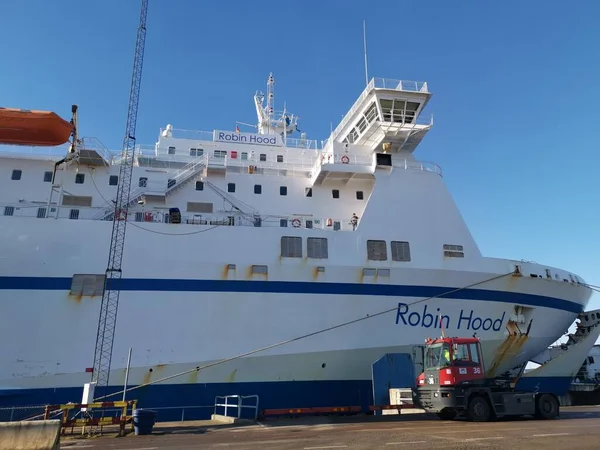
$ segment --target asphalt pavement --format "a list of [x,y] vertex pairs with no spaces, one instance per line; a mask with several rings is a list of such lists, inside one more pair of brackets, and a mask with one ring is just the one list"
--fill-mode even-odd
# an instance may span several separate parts
[[107,436],[85,439],[66,438],[62,440],[61,449],[147,450],[220,449],[242,450],[287,449],[314,450],[357,449],[401,449],[408,448],[412,450],[431,449],[542,449],[547,450],[573,448],[582,449],[600,449],[600,407],[562,408],[560,418],[548,421],[526,418],[484,423],[473,423],[460,420],[442,421],[433,416],[420,414],[376,417],[372,416],[334,417],[271,420],[251,425],[217,425],[207,422],[182,422],[156,425],[152,436],[136,436],[132,434],[122,438]]

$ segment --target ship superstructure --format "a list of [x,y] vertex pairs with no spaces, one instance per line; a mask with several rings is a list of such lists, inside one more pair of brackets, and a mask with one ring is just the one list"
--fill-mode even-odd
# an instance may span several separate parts
[[191,397],[210,403],[215,395],[238,393],[259,394],[270,407],[369,404],[372,363],[388,352],[410,351],[418,362],[425,338],[444,331],[458,335],[478,334],[490,372],[500,374],[525,363],[559,338],[586,306],[592,292],[577,275],[558,268],[483,256],[444,183],[440,167],[414,158],[414,151],[434,123],[423,111],[431,96],[427,83],[373,78],[326,141],[310,140],[298,127],[298,116],[273,110],[274,76],[269,75],[266,98],[260,91],[254,97],[257,115],[256,132],[214,130],[209,132],[176,130],[171,124],[160,130],[156,145],[136,147],[128,215],[114,209],[121,158],[92,137],[78,140],[75,153],[56,147],[2,147],[0,154],[0,296],[0,341],[15,343],[3,346],[0,356],[0,399],[17,403],[78,401],[82,386],[90,377],[112,220],[128,220],[119,306],[108,392],[123,385],[127,350],[133,348],[129,384],[144,384],[214,361],[360,318],[375,317],[246,357],[146,387],[148,406],[177,405]]

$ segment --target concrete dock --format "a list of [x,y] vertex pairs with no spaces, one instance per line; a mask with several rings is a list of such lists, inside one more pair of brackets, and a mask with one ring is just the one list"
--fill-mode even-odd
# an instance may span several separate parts
[[585,449],[598,449],[600,440],[600,407],[567,407],[562,409],[560,419],[547,421],[536,420],[527,418],[486,423],[472,423],[464,421],[441,421],[434,416],[426,415],[328,417],[271,420],[250,425],[224,425],[209,421],[161,423],[155,425],[153,436],[136,436],[132,434],[122,438],[107,435],[90,439],[72,438],[62,438],[61,449],[149,450],[217,449],[297,449],[306,450],[395,448],[428,449],[518,449],[542,448],[546,450],[570,448]]

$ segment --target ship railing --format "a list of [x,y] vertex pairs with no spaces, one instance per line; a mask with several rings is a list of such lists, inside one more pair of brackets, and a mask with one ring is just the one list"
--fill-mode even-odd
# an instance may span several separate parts
[[[245,396],[237,395],[228,395],[224,396],[215,396],[214,415],[217,415],[218,408],[223,408],[223,416],[230,417],[227,411],[232,409],[236,411],[236,418],[242,418],[242,413],[244,409],[254,409],[253,419],[257,421],[259,408],[259,395],[253,395]],[[253,399],[256,403],[248,405],[243,402],[248,399]]]
[[409,170],[417,170],[435,173],[443,177],[442,168],[436,164],[432,162],[422,161],[414,161],[403,159],[405,160],[394,160],[393,165],[394,168]]
[[21,159],[25,158],[50,160],[57,161],[65,157],[69,150],[69,146],[67,145],[51,147],[31,146],[11,145],[0,145],[0,157]]
[[[172,128],[171,132],[169,137],[179,139],[183,139],[203,141],[208,141],[212,142],[214,135],[212,131],[194,130],[178,129]],[[162,135],[166,133],[166,128],[160,128],[160,132],[159,137],[165,137]]]
[[[140,228],[145,228],[146,224],[167,224],[180,226],[237,227],[299,228],[308,231],[352,231],[353,227],[350,214],[347,218],[331,217],[317,217],[310,215],[298,215],[284,216],[272,214],[254,215],[251,211],[231,213],[201,213],[181,212],[181,224],[173,224],[168,207],[155,208],[132,205],[126,221],[139,224]],[[53,205],[47,219],[109,221],[113,220],[111,208],[101,207],[59,206]],[[0,204],[0,215],[12,217],[25,218],[33,220],[46,218],[46,204],[16,204]],[[148,194],[153,193],[146,190]]]
[[[172,129],[170,137],[178,139],[198,140],[198,144],[201,148],[202,144],[211,143],[226,145],[235,145],[235,143],[229,143],[217,141],[213,141],[214,132],[212,131],[177,129]],[[312,139],[306,139],[291,137],[287,137],[281,140],[285,142],[283,148],[287,147],[290,148],[310,149],[317,150],[319,147],[319,141]],[[160,135],[161,137],[166,129],[160,128]],[[230,132],[234,132],[234,130],[229,130]]]
[[354,116],[354,114],[358,108],[362,106],[362,103],[366,97],[370,94],[373,89],[388,89],[402,91],[417,92],[428,93],[427,82],[422,82],[398,80],[383,78],[372,78],[366,87],[339,124],[334,130],[324,144],[329,140],[334,139]]
[[115,156],[117,152],[113,152],[106,147],[98,138],[94,137],[84,137],[81,139],[82,143],[82,148],[86,150],[92,150],[98,153],[108,164],[112,164]]
[[412,92],[429,93],[428,88],[427,82],[410,81],[406,80],[400,80],[384,78],[376,78],[378,77],[372,79],[374,88],[379,89],[397,90],[400,91]]

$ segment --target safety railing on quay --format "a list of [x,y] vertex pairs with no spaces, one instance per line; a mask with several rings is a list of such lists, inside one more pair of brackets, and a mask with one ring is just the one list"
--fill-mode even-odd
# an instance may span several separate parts
[[[233,409],[237,411],[237,415],[235,417],[239,419],[242,418],[242,413],[244,409],[254,409],[253,419],[257,421],[259,410],[259,395],[253,395],[245,396],[237,395],[228,395],[224,396],[215,396],[214,414],[218,415],[217,409],[222,407],[224,411],[222,415],[228,417],[233,417],[228,415],[228,410]],[[256,404],[250,405],[244,405],[244,399],[254,399]],[[233,403],[229,403],[230,398],[236,401]],[[219,403],[220,398],[225,403]]]

